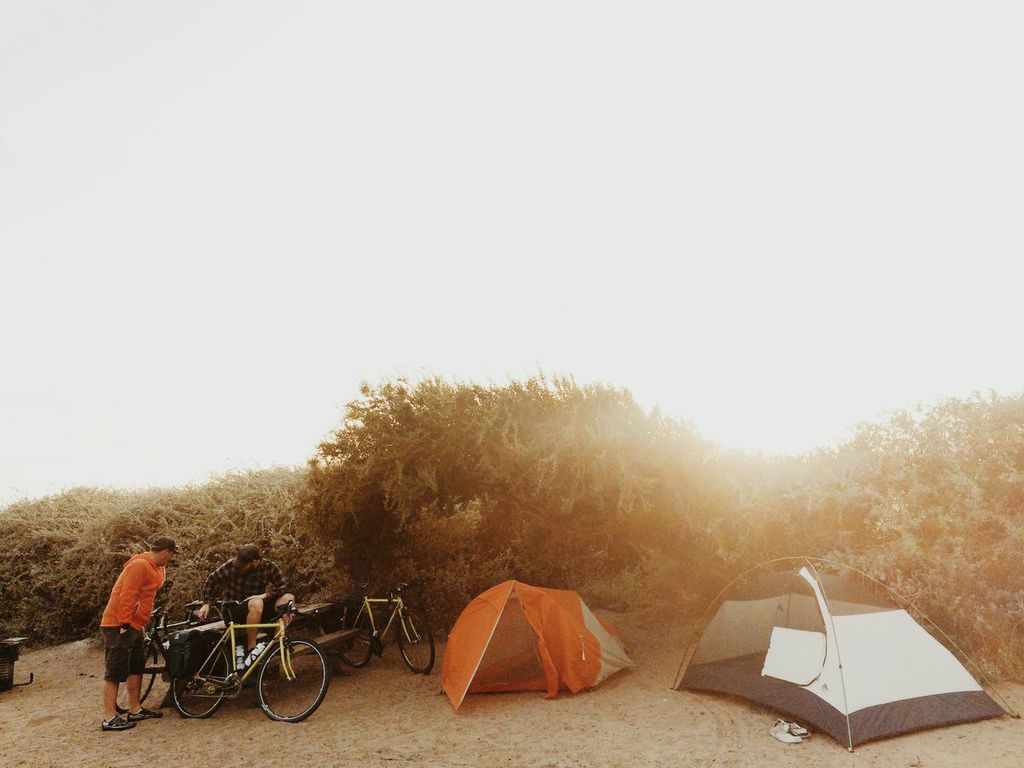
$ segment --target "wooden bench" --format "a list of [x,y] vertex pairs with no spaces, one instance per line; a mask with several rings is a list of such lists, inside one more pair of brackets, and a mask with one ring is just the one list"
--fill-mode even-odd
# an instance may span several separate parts
[[[294,629],[296,637],[303,637],[312,640],[325,649],[342,642],[356,634],[357,630],[353,629],[341,629],[328,632],[323,625],[323,620],[338,609],[338,603],[322,602],[297,606],[297,611],[289,630],[290,634]],[[201,633],[214,632],[221,633],[226,629],[226,624],[219,620],[179,630],[185,633]]]
[[323,619],[338,609],[338,603],[325,602],[307,605],[297,606],[297,613],[293,624],[297,629],[304,630],[308,628],[313,630],[306,637],[326,649],[354,636],[358,630],[352,629],[340,629],[328,632],[323,627]]

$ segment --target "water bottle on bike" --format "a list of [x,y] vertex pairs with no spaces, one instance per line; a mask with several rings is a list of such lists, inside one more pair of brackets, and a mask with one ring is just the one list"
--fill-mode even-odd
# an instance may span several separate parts
[[246,669],[254,663],[255,663],[267,646],[267,642],[264,640],[260,640],[249,653],[248,656],[244,658],[243,663],[238,667],[241,669]]

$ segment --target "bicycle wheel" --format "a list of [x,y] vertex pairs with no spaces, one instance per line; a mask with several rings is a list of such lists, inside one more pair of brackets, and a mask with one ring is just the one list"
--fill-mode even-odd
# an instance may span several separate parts
[[140,703],[144,702],[154,688],[154,684],[158,676],[164,672],[166,668],[162,663],[157,640],[155,637],[150,639],[146,651],[146,668],[143,676],[139,699]]
[[315,642],[304,640],[290,640],[286,642],[287,662],[282,656],[280,644],[269,654],[259,672],[258,685],[259,704],[267,716],[273,720],[292,723],[304,720],[319,707],[329,686],[329,677],[327,663],[320,648]]
[[432,669],[435,659],[435,649],[433,637],[425,616],[421,611],[405,606],[399,617],[399,624],[396,631],[401,656],[410,670],[416,673],[429,674]]
[[365,666],[370,659],[372,648],[372,633],[369,615],[364,608],[358,615],[353,628],[357,630],[356,634],[345,641],[340,650],[340,656],[342,661],[353,667],[358,668]]
[[[226,696],[223,689],[197,679],[197,674],[187,677],[173,679],[171,686],[172,702],[182,717],[200,719],[210,717],[223,703]],[[199,672],[205,677],[223,680],[232,672],[232,664],[226,648],[222,646],[215,657],[208,662]]]

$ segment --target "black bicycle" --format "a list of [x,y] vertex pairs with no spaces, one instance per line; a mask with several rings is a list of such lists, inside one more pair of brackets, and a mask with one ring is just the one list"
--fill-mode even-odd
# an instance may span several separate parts
[[[176,632],[182,629],[196,626],[201,623],[193,617],[194,611],[204,604],[198,600],[185,604],[186,619],[169,623],[166,606],[158,605],[154,608],[149,622],[144,631],[143,645],[146,664],[142,677],[139,699],[141,705],[152,692],[158,676],[168,681],[167,653],[170,645],[170,638]],[[128,698],[125,686],[120,686],[116,710],[122,714],[128,711]]]

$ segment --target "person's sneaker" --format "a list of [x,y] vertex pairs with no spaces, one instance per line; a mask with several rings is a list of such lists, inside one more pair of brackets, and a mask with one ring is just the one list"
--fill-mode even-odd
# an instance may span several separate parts
[[788,727],[789,733],[797,737],[806,738],[810,735],[809,730],[794,721],[788,723]]
[[770,734],[779,741],[785,743],[802,743],[802,738],[794,735],[789,732],[789,723],[781,719],[776,721],[770,730]]
[[129,722],[124,715],[118,714],[107,720],[102,721],[101,727],[103,731],[118,731],[130,729],[136,727],[136,722]]
[[136,713],[129,713],[127,716],[127,720],[133,723],[148,719],[157,719],[162,718],[163,714],[162,712],[148,709],[144,707],[140,707],[140,710]]

